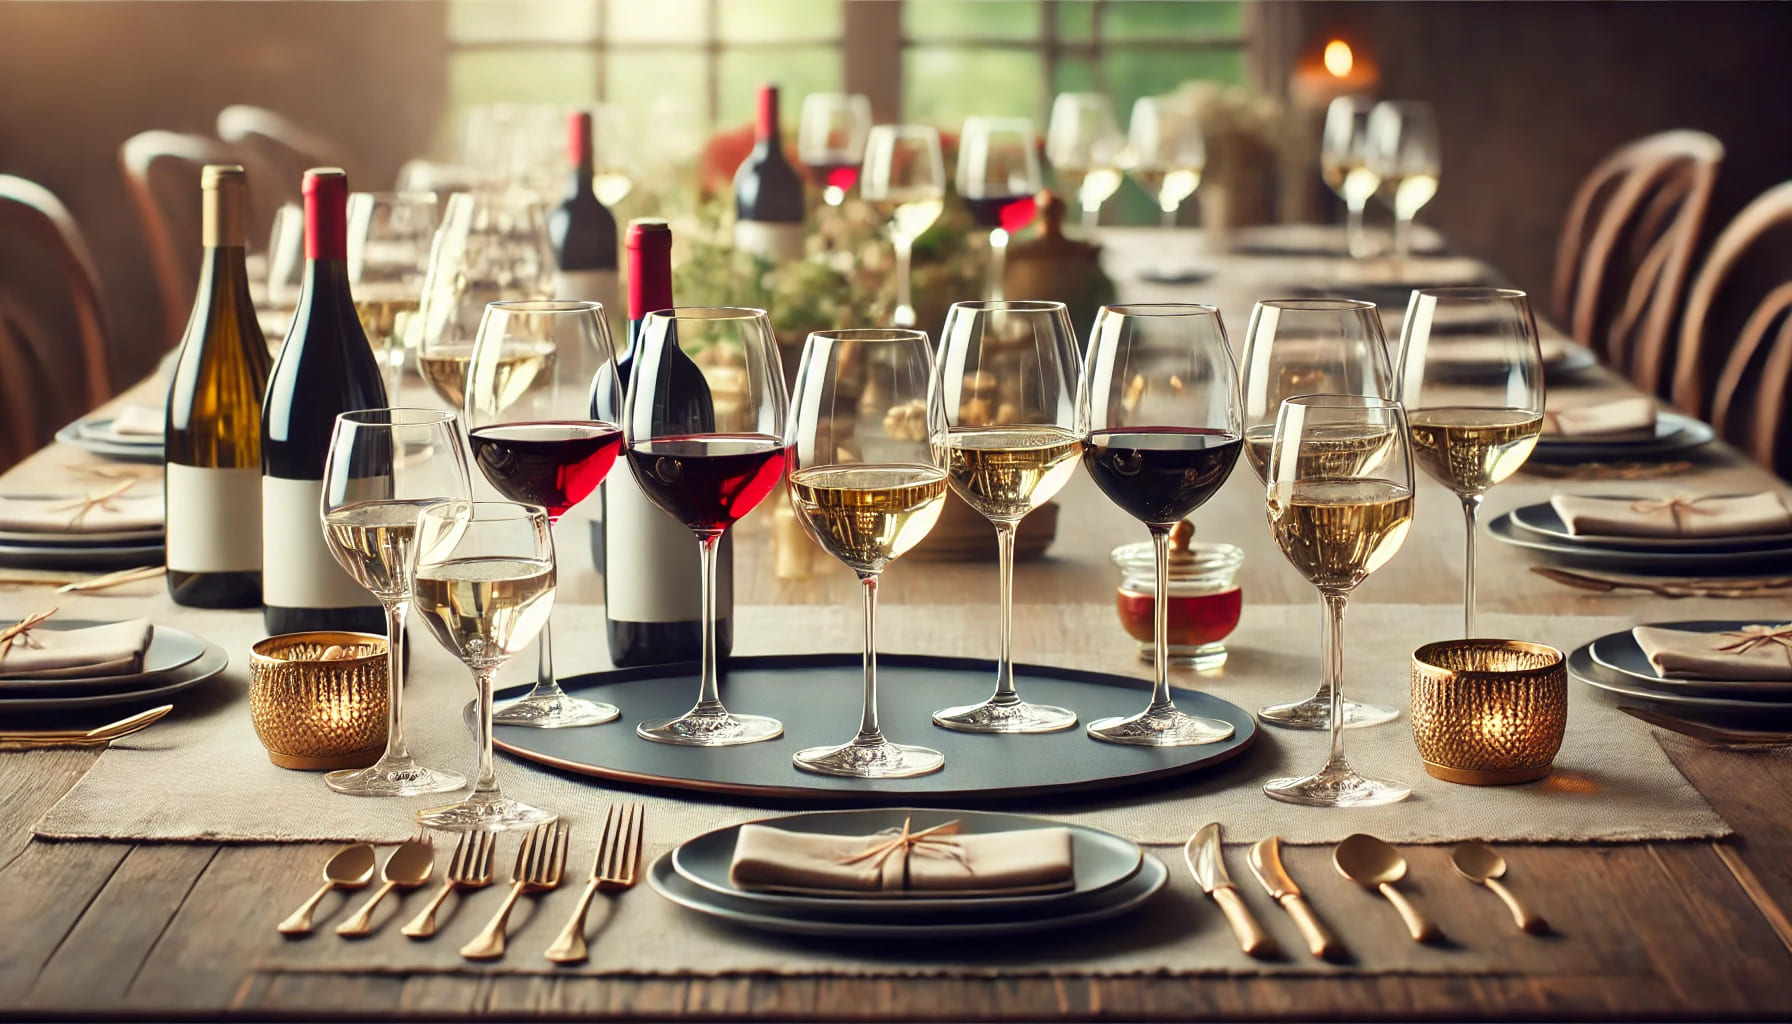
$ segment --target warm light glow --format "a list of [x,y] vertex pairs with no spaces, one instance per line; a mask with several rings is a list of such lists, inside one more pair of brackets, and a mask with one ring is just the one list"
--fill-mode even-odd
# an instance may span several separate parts
[[1355,64],[1351,48],[1344,40],[1335,39],[1328,42],[1323,53],[1323,63],[1328,72],[1337,77],[1342,78],[1348,76]]

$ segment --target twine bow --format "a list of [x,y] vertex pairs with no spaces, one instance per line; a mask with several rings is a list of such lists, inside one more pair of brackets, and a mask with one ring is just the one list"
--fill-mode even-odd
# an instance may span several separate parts
[[879,871],[890,858],[900,853],[904,858],[903,887],[908,888],[907,858],[911,856],[936,856],[950,858],[970,872],[971,868],[959,843],[950,836],[956,835],[960,822],[954,820],[917,832],[911,831],[911,819],[905,819],[900,830],[890,829],[876,834],[888,839],[857,853],[838,858],[839,863],[850,865],[868,861],[872,868]]
[[73,511],[74,513],[67,526],[74,527],[80,525],[87,515],[96,508],[106,511],[120,511],[112,501],[135,486],[136,478],[119,481],[115,486],[106,491],[95,493],[91,492],[82,498],[64,505],[54,507],[52,511]]
[[1776,643],[1787,650],[1788,658],[1792,660],[1792,623],[1774,626],[1762,625],[1745,625],[1742,630],[1725,632],[1722,636],[1738,638],[1714,649],[1720,652],[1743,655],[1763,646]]
[[2,662],[15,644],[24,647],[41,648],[42,644],[29,634],[31,630],[55,614],[59,610],[58,606],[39,613],[35,613],[0,631],[0,662]]
[[1708,500],[1704,496],[1684,494],[1657,500],[1640,500],[1632,503],[1630,507],[1632,511],[1645,514],[1663,511],[1669,512],[1676,531],[1685,532],[1684,515],[1700,514],[1707,515],[1716,514],[1713,510],[1696,507],[1700,501]]

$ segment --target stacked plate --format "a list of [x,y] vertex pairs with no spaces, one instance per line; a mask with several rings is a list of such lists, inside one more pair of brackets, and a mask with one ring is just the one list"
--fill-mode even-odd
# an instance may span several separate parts
[[55,434],[56,440],[104,457],[133,462],[160,463],[164,460],[164,440],[160,435],[121,433],[117,430],[117,421],[111,416],[79,420],[65,426]]
[[[1792,719],[1792,681],[1733,680],[1660,677],[1632,633],[1627,630],[1599,638],[1571,653],[1567,668],[1576,678],[1629,704],[1653,705],[1686,717],[1727,719],[1757,719],[1764,715]],[[1702,620],[1653,624],[1663,628],[1712,633],[1740,631],[1748,622],[1721,620]]]
[[[229,661],[223,649],[187,632],[164,626],[154,626],[140,673],[89,676],[23,677],[0,679],[0,717],[12,713],[79,712],[90,708],[135,704],[166,703],[169,696],[188,689],[221,673]],[[107,624],[95,621],[57,619],[38,626],[32,632],[85,628]]]
[[1498,540],[1540,553],[1564,565],[1616,571],[1678,575],[1756,574],[1766,569],[1792,565],[1792,533],[1723,537],[1629,537],[1573,535],[1549,502],[1519,507],[1490,521],[1487,528]]
[[[107,570],[160,564],[164,557],[164,529],[160,526],[138,529],[111,531],[61,532],[0,530],[0,566],[40,569]],[[51,496],[20,494],[19,498],[52,500]]]
[[1001,896],[949,897],[906,895],[873,898],[819,896],[745,891],[732,886],[729,875],[739,825],[724,828],[693,838],[660,858],[650,869],[649,882],[664,898],[695,912],[741,926],[780,932],[883,940],[959,938],[1031,932],[1080,925],[1113,917],[1137,908],[1166,884],[1167,868],[1129,840],[1099,830],[1021,815],[990,812],[885,808],[807,813],[757,822],[778,829],[832,835],[869,835],[910,822],[915,831],[957,820],[960,833],[971,834],[1057,827],[1068,828],[1073,843],[1074,887],[1059,892]]
[[1648,437],[1601,440],[1596,437],[1580,436],[1542,435],[1530,457],[1530,461],[1552,464],[1571,464],[1589,462],[1657,459],[1680,454],[1712,441],[1716,434],[1711,426],[1697,419],[1672,411],[1657,410],[1654,434]]

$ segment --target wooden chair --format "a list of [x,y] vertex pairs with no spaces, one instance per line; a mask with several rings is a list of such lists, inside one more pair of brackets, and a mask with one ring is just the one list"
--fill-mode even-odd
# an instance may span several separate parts
[[238,163],[236,153],[223,142],[201,135],[152,130],[128,138],[120,148],[120,159],[126,183],[142,224],[163,311],[164,343],[171,346],[184,329],[191,308],[201,255],[200,172],[205,163]]
[[1723,153],[1722,144],[1710,134],[1694,131],[1669,131],[1628,143],[1607,157],[1583,181],[1572,202],[1559,243],[1554,280],[1554,314],[1577,339],[1597,350],[1611,365],[1627,373],[1645,392],[1666,395],[1672,360],[1673,320],[1690,267]]
[[281,176],[282,186],[290,190],[290,198],[296,199],[303,172],[310,168],[324,166],[346,167],[347,159],[343,147],[331,139],[296,124],[277,112],[252,105],[236,104],[225,108],[217,115],[216,126],[218,137],[245,152],[256,154]]

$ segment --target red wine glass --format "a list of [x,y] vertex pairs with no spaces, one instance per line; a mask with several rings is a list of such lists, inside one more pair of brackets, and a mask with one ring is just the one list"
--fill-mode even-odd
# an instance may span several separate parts
[[800,115],[797,143],[797,157],[809,170],[816,183],[822,188],[824,201],[831,206],[839,207],[857,181],[872,120],[871,104],[863,94],[812,93],[805,96]]
[[1004,298],[1005,253],[1010,237],[1034,221],[1036,210],[1036,197],[1042,186],[1036,136],[1030,119],[971,117],[964,122],[958,153],[955,184],[975,223],[989,231],[990,261],[986,298],[997,301]]

